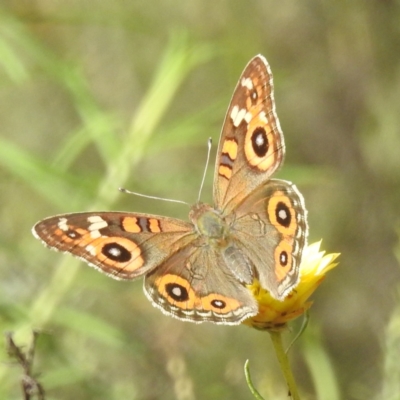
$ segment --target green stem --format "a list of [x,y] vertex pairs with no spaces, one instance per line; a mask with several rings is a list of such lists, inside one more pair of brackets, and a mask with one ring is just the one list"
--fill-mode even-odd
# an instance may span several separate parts
[[249,368],[249,360],[246,360],[244,367],[245,375],[246,380],[249,388],[255,399],[260,400],[264,400],[262,396],[260,394],[256,389],[253,384],[250,373]]
[[291,370],[288,357],[283,345],[282,336],[282,332],[276,331],[269,331],[274,348],[283,374],[287,384],[290,395],[293,400],[300,400],[295,380]]

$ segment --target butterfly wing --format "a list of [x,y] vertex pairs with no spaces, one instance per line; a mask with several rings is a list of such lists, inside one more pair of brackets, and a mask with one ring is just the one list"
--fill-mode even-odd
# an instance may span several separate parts
[[230,253],[232,259],[240,260],[241,274],[245,271],[254,271],[262,287],[270,291],[272,296],[282,301],[297,284],[299,277],[299,270],[303,249],[306,245],[308,232],[307,215],[302,195],[292,183],[286,181],[273,179],[269,181],[263,186],[250,195],[235,211],[231,232],[234,239],[226,251]]
[[273,173],[282,163],[285,151],[283,135],[275,109],[272,74],[266,59],[259,54],[251,60],[244,70],[236,87],[224,121],[217,156],[214,177],[214,202],[217,209],[222,210],[225,215],[230,213],[244,198],[268,180]]
[[192,224],[180,220],[152,215],[116,212],[87,212],[59,215],[45,219],[37,223],[32,230],[34,236],[41,240],[46,246],[59,251],[70,253],[86,262],[93,267],[116,279],[130,280],[142,275],[155,268],[169,256],[193,241],[197,235],[194,231]]
[[166,314],[182,320],[200,323],[205,321],[227,325],[236,325],[248,318],[258,313],[258,306],[251,294],[235,277],[228,268],[225,260],[220,252],[209,246],[198,246],[195,242],[194,246],[188,246],[176,253],[156,269],[146,275],[144,283],[144,291],[152,303]]

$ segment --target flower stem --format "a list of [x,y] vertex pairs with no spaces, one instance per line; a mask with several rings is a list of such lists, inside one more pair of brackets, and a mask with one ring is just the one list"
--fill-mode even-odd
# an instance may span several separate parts
[[300,400],[296,384],[290,366],[288,357],[286,352],[283,346],[282,336],[282,332],[276,331],[269,331],[278,360],[283,374],[287,384],[290,396],[294,400]]

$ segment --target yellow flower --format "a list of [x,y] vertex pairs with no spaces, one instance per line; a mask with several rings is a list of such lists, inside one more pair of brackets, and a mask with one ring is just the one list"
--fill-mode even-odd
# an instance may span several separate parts
[[320,251],[321,241],[312,244],[305,248],[300,267],[300,276],[298,285],[292,291],[283,301],[276,300],[270,295],[268,291],[262,288],[257,280],[251,285],[247,286],[252,292],[259,305],[259,314],[246,320],[243,323],[262,330],[280,330],[285,327],[287,322],[298,317],[311,307],[312,302],[307,300],[323,280],[326,273],[338,264],[333,262],[340,254],[334,253],[325,255],[325,251]]

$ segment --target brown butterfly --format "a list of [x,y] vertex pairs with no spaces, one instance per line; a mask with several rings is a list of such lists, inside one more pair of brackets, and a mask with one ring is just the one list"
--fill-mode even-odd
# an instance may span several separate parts
[[283,300],[298,282],[300,262],[307,235],[306,211],[302,195],[292,183],[270,178],[283,162],[285,150],[283,135],[275,109],[272,73],[264,56],[258,55],[249,62],[239,79],[226,115],[218,148],[214,178],[213,206],[199,202],[190,209],[189,222],[162,216],[125,212],[88,212],[59,215],[44,219],[34,226],[33,234],[52,249],[70,253],[114,279],[131,280],[144,275],[144,291],[151,302],[165,313],[182,320],[196,322],[210,321],[218,324],[235,325],[258,313],[258,304],[247,287],[255,279],[277,299]]

